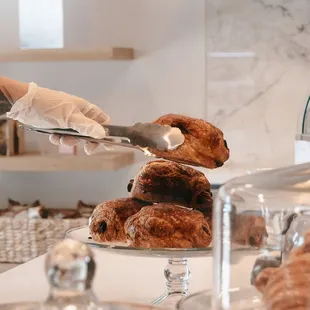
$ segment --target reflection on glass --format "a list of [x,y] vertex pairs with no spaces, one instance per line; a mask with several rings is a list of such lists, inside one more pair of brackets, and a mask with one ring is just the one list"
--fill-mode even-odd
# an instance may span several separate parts
[[64,47],[63,38],[63,0],[19,0],[19,24],[20,46],[23,49],[43,49],[62,48]]

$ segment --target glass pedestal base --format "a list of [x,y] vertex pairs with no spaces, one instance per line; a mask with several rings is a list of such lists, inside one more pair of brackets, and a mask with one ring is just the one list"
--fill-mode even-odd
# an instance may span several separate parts
[[158,305],[167,307],[171,308],[175,308],[176,304],[183,298],[189,294],[188,288],[189,284],[190,272],[186,258],[169,258],[168,263],[164,271],[164,274],[167,280],[166,285],[166,292],[157,298],[151,303],[154,305]]

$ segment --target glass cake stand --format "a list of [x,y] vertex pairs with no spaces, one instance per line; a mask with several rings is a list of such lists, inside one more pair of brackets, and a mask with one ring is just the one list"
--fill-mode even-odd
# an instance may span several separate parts
[[96,242],[90,239],[89,230],[88,226],[81,227],[72,229],[67,232],[66,237],[85,243],[92,247],[95,247],[102,250],[116,253],[117,254],[142,257],[155,257],[168,258],[168,263],[164,270],[164,274],[167,281],[166,284],[166,291],[160,296],[151,302],[153,305],[157,305],[170,307],[174,307],[178,301],[189,294],[188,286],[189,286],[190,271],[187,259],[190,258],[211,256],[212,252],[212,247],[204,248],[190,248],[186,249],[176,248],[153,248],[138,248],[130,247],[125,243],[109,243],[111,242],[102,243]]

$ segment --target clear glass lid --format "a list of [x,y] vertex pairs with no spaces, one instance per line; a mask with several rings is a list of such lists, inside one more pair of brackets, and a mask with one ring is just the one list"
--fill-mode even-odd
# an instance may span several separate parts
[[99,310],[151,310],[156,308],[151,306],[117,302],[99,302],[92,290],[92,284],[95,273],[96,266],[93,253],[87,245],[72,239],[66,239],[59,243],[47,254],[45,264],[45,270],[47,279],[50,286],[49,296],[46,300],[12,304],[4,304],[0,305],[0,310],[7,310],[11,309],[18,310]]
[[[310,163],[289,167],[259,172],[234,179],[224,185],[219,191],[215,201],[213,223],[213,253],[214,273],[212,297],[212,309],[216,310],[233,309],[257,309],[258,303],[268,309],[306,309],[310,303],[310,283],[307,279],[310,275],[310,232]],[[237,290],[239,298],[234,298]]]

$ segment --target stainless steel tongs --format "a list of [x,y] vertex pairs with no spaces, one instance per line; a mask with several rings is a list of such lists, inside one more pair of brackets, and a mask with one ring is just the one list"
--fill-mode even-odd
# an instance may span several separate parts
[[103,126],[106,131],[106,136],[102,139],[97,139],[79,134],[77,131],[70,129],[48,128],[41,128],[25,125],[20,125],[23,129],[32,131],[43,134],[49,134],[68,135],[87,141],[112,145],[132,148],[145,150],[149,148],[164,151],[175,149],[183,143],[185,139],[179,128],[163,125],[148,123],[137,123],[132,126],[126,126],[104,125]]

